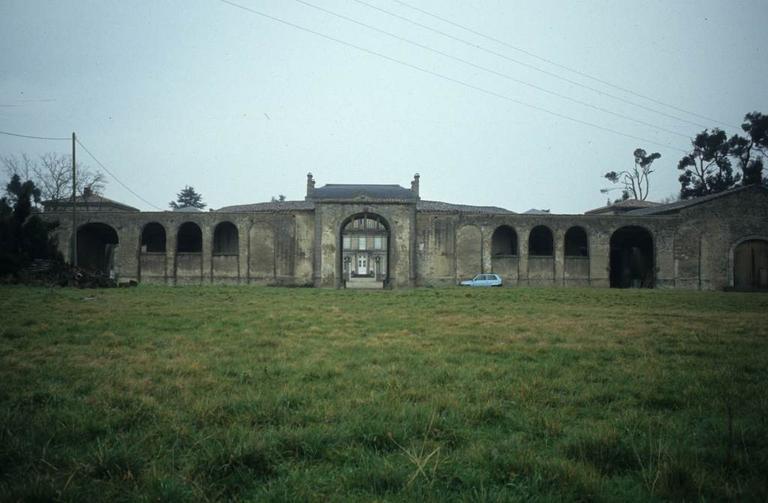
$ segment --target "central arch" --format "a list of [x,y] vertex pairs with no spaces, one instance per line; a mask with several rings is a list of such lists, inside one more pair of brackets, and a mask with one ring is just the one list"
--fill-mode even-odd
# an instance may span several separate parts
[[342,286],[353,288],[382,288],[388,284],[390,259],[389,253],[390,247],[390,227],[387,221],[381,216],[374,213],[363,212],[352,215],[342,222],[339,238],[339,253],[338,270]]

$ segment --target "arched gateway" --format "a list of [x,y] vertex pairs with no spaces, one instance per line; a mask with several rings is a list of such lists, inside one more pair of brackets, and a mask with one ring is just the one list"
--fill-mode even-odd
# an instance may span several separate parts
[[375,214],[361,213],[352,216],[345,220],[341,227],[341,264],[340,264],[342,283],[346,288],[383,288],[387,283],[389,275],[389,226],[384,218]]

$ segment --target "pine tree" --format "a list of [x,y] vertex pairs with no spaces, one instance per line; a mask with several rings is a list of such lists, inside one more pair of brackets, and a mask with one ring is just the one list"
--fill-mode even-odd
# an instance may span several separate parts
[[205,208],[207,205],[202,200],[202,195],[197,193],[193,187],[189,186],[185,186],[177,195],[177,200],[169,203],[169,206],[173,209],[178,209],[190,207],[201,209]]

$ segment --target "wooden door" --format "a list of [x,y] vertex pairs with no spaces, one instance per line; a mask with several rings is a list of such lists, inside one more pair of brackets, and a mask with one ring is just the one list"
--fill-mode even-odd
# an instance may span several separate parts
[[749,240],[738,245],[734,254],[734,287],[739,290],[747,290],[768,289],[768,241],[758,240]]

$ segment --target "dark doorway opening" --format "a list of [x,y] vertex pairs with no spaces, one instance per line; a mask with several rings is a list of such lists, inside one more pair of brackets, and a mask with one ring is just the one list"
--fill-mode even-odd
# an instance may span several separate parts
[[565,235],[565,256],[570,257],[589,257],[588,248],[587,232],[581,227],[576,226],[569,228]]
[[518,247],[517,240],[517,235],[514,229],[506,225],[502,225],[495,230],[492,237],[492,256],[516,256]]
[[237,255],[239,252],[239,241],[238,230],[236,226],[230,222],[222,222],[216,226],[214,233],[213,253],[219,255]]
[[115,249],[118,244],[118,235],[114,228],[106,224],[100,223],[89,223],[80,227],[77,232],[77,265],[82,268],[106,274],[110,274],[114,267],[114,253]]
[[553,237],[552,232],[547,226],[540,225],[533,228],[530,233],[529,240],[529,255],[534,256],[553,256]]
[[768,241],[757,239],[743,241],[736,248],[734,252],[734,288],[738,290],[768,290]]
[[186,222],[179,227],[177,241],[177,253],[202,253],[202,235],[200,227],[196,224],[191,222]]
[[164,227],[157,222],[147,223],[142,232],[141,243],[141,249],[142,253],[166,253],[166,233]]
[[611,237],[610,244],[610,287],[615,288],[653,288],[655,284],[655,271],[653,238],[648,230],[638,226],[626,226],[615,231]]

